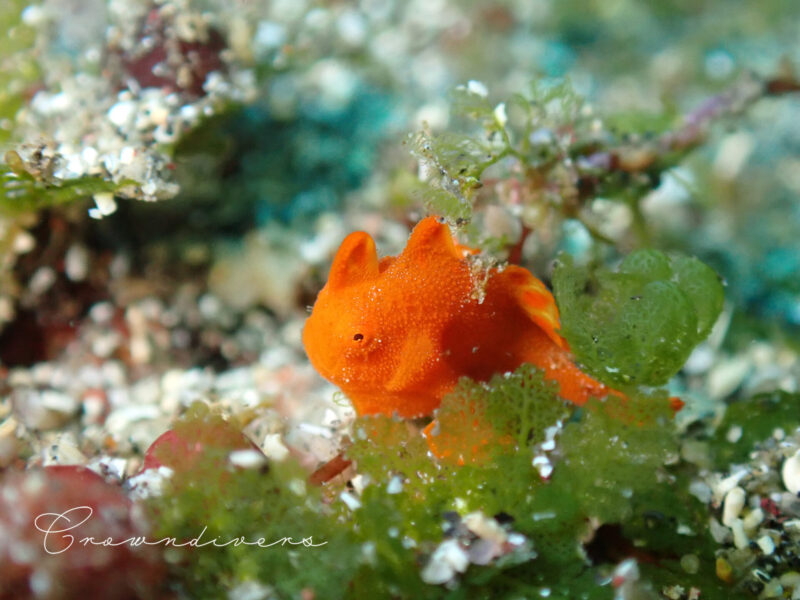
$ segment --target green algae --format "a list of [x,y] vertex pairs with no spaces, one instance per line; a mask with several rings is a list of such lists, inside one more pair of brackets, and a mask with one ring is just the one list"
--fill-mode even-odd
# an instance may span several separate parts
[[[318,548],[268,549],[244,545],[189,549],[171,557],[175,575],[187,593],[212,598],[246,580],[271,586],[277,598],[290,598],[310,589],[320,598],[394,597],[423,598],[528,597],[546,589],[556,598],[611,598],[610,574],[614,564],[631,553],[647,563],[646,576],[655,586],[691,583],[701,588],[706,598],[725,597],[713,573],[713,544],[707,531],[705,507],[687,492],[694,466],[680,462],[672,409],[664,391],[593,401],[579,408],[563,403],[555,386],[536,368],[526,364],[513,373],[494,377],[488,384],[463,379],[438,411],[439,435],[488,436],[494,441],[483,458],[460,465],[433,457],[416,423],[383,416],[360,417],[353,426],[354,440],[346,452],[363,478],[362,494],[332,482],[321,490],[306,484],[307,473],[291,460],[270,462],[260,469],[236,469],[227,461],[231,450],[242,447],[234,426],[209,410],[194,409],[176,425],[175,432],[203,440],[203,456],[179,464],[164,496],[150,501],[158,535],[190,540],[197,535],[198,522],[207,527],[203,539],[312,537],[329,543]],[[453,521],[475,511],[501,519],[507,529],[526,536],[530,545],[485,565],[472,565],[450,586],[425,584],[420,574]],[[681,571],[678,560],[689,548],[700,558],[701,568],[695,575]],[[554,467],[544,478],[534,465],[536,457],[545,457]],[[480,428],[463,415],[480,415]],[[213,435],[207,431],[222,427],[230,434]]]
[[588,267],[576,266],[568,255],[562,256],[554,272],[553,281],[555,295],[562,317],[562,334],[569,342],[572,352],[588,372],[607,384],[622,389],[638,386],[663,386],[683,365],[694,347],[707,336],[722,308],[724,298],[722,286],[716,274],[697,259],[676,255],[669,256],[655,250],[640,250],[630,254],[615,271],[602,267],[593,271]]
[[32,173],[25,168],[21,160],[15,152],[11,151],[6,154],[6,164],[0,163],[0,184],[3,190],[0,194],[0,212],[12,216],[70,204],[86,200],[97,194],[112,194],[130,185],[136,185],[131,179],[115,182],[98,177],[87,176],[72,180],[57,180],[51,177],[45,172]]
[[[734,463],[740,464],[745,462],[757,443],[770,437],[777,428],[786,432],[791,431],[800,426],[800,395],[781,391],[760,394],[734,402],[727,406],[724,418],[717,427],[710,441],[710,447],[717,470],[724,470]],[[735,442],[728,439],[729,432],[732,427],[741,427],[741,434]]]
[[608,407],[621,401],[611,399],[606,403],[592,401],[583,408],[581,419],[567,424],[560,438],[561,458],[553,472],[553,482],[557,484],[567,478],[571,496],[588,516],[597,518],[602,522],[619,523],[631,520],[635,509],[635,499],[654,487],[658,487],[658,480],[666,478],[663,467],[677,458],[677,444],[674,436],[669,405],[664,395],[656,398],[629,399],[623,406]]
[[487,383],[474,382],[468,379],[462,379],[453,391],[444,398],[437,412],[438,435],[458,443],[462,454],[472,455],[484,453],[494,457],[511,452],[520,452],[529,456],[539,444],[545,442],[550,428],[551,439],[562,422],[568,418],[574,408],[558,397],[558,384],[544,378],[543,372],[532,365],[524,364],[512,373],[496,375]]
[[[565,190],[564,152],[558,140],[549,133],[568,128],[575,131],[587,130],[589,119],[581,115],[582,100],[574,91],[568,80],[554,81],[545,80],[532,83],[526,94],[513,94],[504,102],[493,104],[482,84],[475,82],[456,88],[451,94],[451,111],[460,122],[460,129],[436,133],[422,131],[411,137],[411,148],[429,173],[424,199],[427,209],[459,222],[470,220],[477,193],[483,185],[481,179],[489,168],[507,161],[518,166],[502,173],[509,178],[518,178],[520,173],[538,181],[550,180],[554,184],[551,192],[544,192],[545,185],[541,185],[542,195],[537,200],[560,204],[560,196],[571,196]],[[546,135],[537,138],[536,131]]]
[[[371,482],[362,494],[362,506],[352,514],[360,535],[374,543],[378,556],[391,557],[373,580],[362,573],[373,585],[387,585],[386,590],[406,589],[430,594],[430,588],[418,589],[420,557],[431,551],[442,535],[442,525],[448,512],[465,513],[478,510],[488,515],[506,515],[512,528],[530,538],[537,556],[503,568],[471,566],[460,582],[461,597],[470,597],[470,593],[524,595],[546,588],[556,597],[612,597],[612,590],[598,586],[598,581],[608,580],[609,566],[632,552],[662,565],[647,576],[661,585],[694,582],[712,597],[719,586],[713,575],[713,545],[706,529],[706,508],[688,493],[692,466],[679,462],[677,437],[672,420],[673,414],[665,392],[590,403],[578,410],[565,406],[535,368],[527,365],[509,376],[497,376],[488,384],[464,381],[444,400],[438,415],[441,436],[450,433],[485,436],[488,423],[500,437],[511,435],[513,443],[500,443],[492,447],[491,458],[458,466],[432,458],[411,425],[385,417],[362,418],[355,429],[364,433],[347,452]],[[550,458],[554,466],[551,477],[543,479],[532,465],[532,458],[541,452],[539,433],[565,420]],[[702,557],[703,567],[694,577],[681,571],[675,559],[689,547]],[[463,414],[478,407],[473,414],[482,414],[484,428],[470,429]],[[390,529],[401,539],[413,540],[413,548],[401,548],[396,539],[385,539]],[[394,476],[403,480],[402,491],[390,493],[389,483]],[[537,414],[535,422],[527,419],[526,412]],[[618,532],[608,540],[604,530]]]
[[[194,434],[204,441],[202,458],[183,462],[170,479],[164,495],[148,502],[158,538],[176,538],[178,543],[191,541],[202,533],[198,546],[165,550],[175,578],[189,597],[208,598],[223,597],[238,585],[251,581],[269,586],[279,598],[296,598],[306,589],[313,592],[315,598],[342,598],[353,572],[357,548],[352,543],[347,528],[338,526],[325,509],[320,490],[306,484],[307,473],[295,461],[271,462],[259,468],[235,468],[228,459],[231,451],[241,448],[240,436],[227,434],[215,437],[221,426],[221,417],[202,408],[191,410],[176,426],[183,436]],[[216,539],[220,545],[242,537],[247,543],[230,543],[221,547],[199,545]],[[310,539],[314,546],[302,544],[303,539]],[[227,431],[235,425],[230,424],[223,427]],[[284,540],[291,537],[295,544]]]

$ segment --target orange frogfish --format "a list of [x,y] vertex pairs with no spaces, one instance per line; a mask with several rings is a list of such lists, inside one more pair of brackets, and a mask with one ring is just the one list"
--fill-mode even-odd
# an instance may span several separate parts
[[303,342],[313,367],[350,397],[358,414],[384,414],[412,418],[430,415],[462,376],[486,381],[495,373],[512,371],[523,363],[532,363],[560,385],[560,396],[581,406],[591,397],[601,397],[614,392],[578,369],[571,359],[566,343],[558,333],[559,317],[554,298],[542,282],[524,268],[513,265],[476,272],[463,247],[455,243],[448,226],[432,216],[417,224],[400,256],[378,258],[374,241],[366,232],[353,232],[343,241],[332,264],[328,281],[320,292],[303,331]]

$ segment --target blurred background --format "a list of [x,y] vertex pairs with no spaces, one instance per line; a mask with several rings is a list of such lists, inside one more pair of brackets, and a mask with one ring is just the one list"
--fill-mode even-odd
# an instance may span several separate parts
[[[519,261],[547,280],[556,254],[563,249],[582,262],[612,260],[639,246],[694,253],[714,267],[726,282],[726,308],[715,335],[694,354],[678,386],[708,400],[726,399],[742,387],[794,391],[800,302],[800,174],[797,84],[794,75],[800,14],[794,2],[683,1],[347,1],[7,0],[0,11],[6,34],[0,42],[0,143],[4,152],[0,201],[0,355],[4,392],[19,391],[13,376],[47,363],[117,360],[131,383],[175,369],[207,368],[217,373],[262,360],[304,361],[298,335],[340,240],[355,228],[374,234],[382,254],[399,251],[411,225],[428,211],[472,221],[462,234],[497,259]],[[23,388],[57,386],[46,369],[41,381],[17,375]],[[520,105],[528,114],[524,131],[514,129]],[[710,381],[691,377],[713,372]]]

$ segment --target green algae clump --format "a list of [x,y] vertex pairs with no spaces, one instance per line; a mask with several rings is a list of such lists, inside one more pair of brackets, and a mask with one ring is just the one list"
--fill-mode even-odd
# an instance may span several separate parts
[[186,597],[209,598],[223,597],[240,586],[270,589],[274,598],[297,598],[305,591],[321,599],[343,597],[357,563],[357,550],[346,527],[340,527],[325,508],[320,490],[306,484],[307,472],[292,459],[265,462],[251,468],[236,467],[230,459],[231,452],[241,448],[240,437],[229,433],[221,436],[216,444],[208,431],[232,430],[233,424],[223,424],[221,416],[206,410],[193,408],[176,426],[181,436],[189,436],[196,431],[203,453],[182,461],[169,480],[163,495],[147,500],[157,539],[176,538],[178,545],[200,538],[195,546],[171,547],[164,549],[174,577]]
[[[647,574],[654,583],[673,584],[693,581],[713,598],[720,583],[713,579],[713,551],[706,528],[705,507],[688,493],[690,470],[680,462],[672,409],[665,391],[631,395],[625,400],[614,397],[578,408],[560,401],[555,384],[547,383],[541,371],[527,364],[516,371],[484,383],[462,380],[454,391],[445,397],[437,415],[440,436],[466,437],[459,449],[466,453],[478,445],[479,460],[440,460],[429,454],[416,425],[386,417],[362,417],[355,424],[356,440],[347,453],[368,481],[356,509],[340,508],[354,524],[354,534],[374,551],[373,565],[359,569],[356,587],[362,591],[373,586],[387,595],[401,591],[417,597],[448,597],[457,590],[462,598],[477,593],[498,597],[534,594],[545,587],[556,597],[612,598],[612,590],[596,583],[608,575],[611,566],[633,551],[659,565]],[[508,521],[510,529],[529,538],[536,555],[511,557],[517,560],[470,566],[450,589],[425,585],[419,575],[450,522],[476,511]],[[689,577],[672,557],[684,552],[688,542],[703,560],[697,577]]]
[[627,256],[616,271],[605,268],[591,269],[574,265],[570,256],[562,256],[555,270],[553,280],[554,290],[562,321],[561,333],[567,340],[574,355],[589,373],[610,386],[625,390],[640,386],[662,386],[683,366],[694,347],[708,335],[722,308],[724,298],[722,285],[715,272],[697,259],[678,255],[667,255],[655,250],[638,250]]
[[494,376],[489,382],[484,383],[462,378],[452,392],[444,398],[437,412],[437,426],[428,434],[432,447],[437,448],[440,457],[454,459],[460,463],[485,461],[492,457],[511,452],[532,453],[536,445],[553,438],[561,424],[570,414],[573,407],[558,397],[558,384],[545,378],[541,370],[529,364],[524,364],[513,372]]

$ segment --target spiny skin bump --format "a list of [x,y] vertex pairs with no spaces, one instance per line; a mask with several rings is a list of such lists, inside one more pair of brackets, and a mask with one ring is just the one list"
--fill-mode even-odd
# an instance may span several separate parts
[[313,365],[323,377],[340,387],[353,403],[358,414],[396,414],[402,417],[429,416],[463,375],[483,382],[496,373],[511,371],[526,362],[534,364],[560,384],[560,395],[577,404],[608,394],[610,390],[580,371],[572,362],[563,340],[558,334],[558,313],[553,296],[529,271],[515,265],[489,271],[481,300],[476,292],[477,281],[463,252],[457,249],[448,227],[431,216],[416,225],[402,254],[378,260],[374,240],[364,232],[354,232],[344,240],[334,260],[327,284],[320,292],[303,331],[303,343]]

